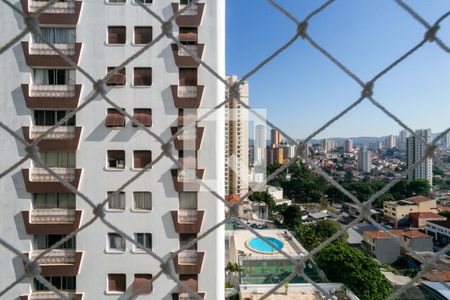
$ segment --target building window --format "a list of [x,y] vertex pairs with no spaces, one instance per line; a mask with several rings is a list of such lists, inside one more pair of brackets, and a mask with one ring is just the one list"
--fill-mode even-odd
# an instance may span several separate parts
[[[34,125],[39,126],[52,126],[62,119],[72,111],[68,110],[35,110],[34,113]],[[76,118],[74,114],[70,119],[63,123],[62,126],[75,126],[76,122]]]
[[115,251],[124,252],[125,250],[125,238],[123,238],[120,234],[116,233],[108,233],[108,250],[111,251]]
[[[55,276],[51,277],[44,277],[47,281],[57,289],[60,290],[68,291],[73,292],[76,290],[76,277],[72,276]],[[33,280],[34,290],[35,291],[48,291],[48,288],[45,286],[39,281],[35,279]]]
[[134,156],[134,162],[133,167],[136,169],[141,169],[145,167],[149,164],[150,164],[152,160],[151,151],[145,150],[137,150],[133,152]]
[[75,194],[65,193],[35,193],[33,199],[33,208],[36,209],[61,208],[62,209],[75,209],[76,202],[75,198]]
[[135,274],[134,277],[133,288],[133,292],[138,292],[138,294],[148,294],[152,292],[152,285],[151,281],[152,279],[152,275],[150,274]]
[[180,192],[179,195],[179,208],[182,209],[196,210],[197,208],[197,193],[195,192]]
[[137,44],[147,44],[151,42],[152,40],[152,27],[144,27],[140,26],[142,27],[135,27],[134,30],[134,43]]
[[126,275],[124,274],[108,274],[108,292],[125,292],[126,290]]
[[[39,27],[40,31],[42,35],[46,41],[52,44],[72,44],[76,43],[76,32],[75,28],[65,28],[45,27]],[[41,44],[46,43],[42,39],[33,33],[33,42]]]
[[152,82],[152,68],[134,68],[134,80],[133,82],[134,86],[151,86]]
[[134,209],[139,210],[144,210],[148,211],[152,209],[152,194],[149,192],[135,192],[133,193],[134,199]]
[[[122,68],[118,70],[106,81],[106,85],[111,86],[124,86],[126,81],[126,69],[124,68]],[[108,67],[107,70],[108,74],[109,73],[115,69],[115,67]]]
[[109,198],[111,196],[110,200],[108,202],[108,209],[123,210],[125,210],[126,205],[126,201],[125,192],[120,192],[117,194],[113,195],[114,192],[107,192]]
[[182,42],[194,42],[194,43],[198,42],[198,32],[197,28],[193,27],[191,28],[183,27],[179,29],[179,41]]
[[108,44],[125,44],[126,42],[126,27],[124,26],[108,26]]
[[179,68],[179,85],[182,86],[197,86],[197,68]]
[[55,151],[44,151],[40,152],[40,157],[44,164],[51,168],[75,168],[76,164],[75,157],[75,152]]
[[105,126],[108,127],[124,127],[125,125],[125,116],[118,110],[114,108],[111,108],[107,110],[107,115],[105,121]]
[[108,0],[108,3],[121,4],[127,3],[126,2],[126,0]]
[[107,151],[108,157],[108,168],[113,169],[124,169],[125,167],[125,151],[123,150],[109,150]]
[[[68,235],[54,234],[46,235],[48,234],[36,234],[38,235],[34,235],[34,247],[32,248],[42,250],[48,249],[61,240],[67,236]],[[57,249],[76,249],[76,236],[75,236],[70,239],[66,241],[62,244],[57,247]]]
[[[140,122],[141,123],[146,127],[150,127],[152,124],[152,110],[150,109],[134,109],[134,111],[133,118]],[[139,126],[135,123],[132,124],[133,128]]]
[[[152,234],[150,233],[135,233],[135,238],[136,242],[140,244],[144,248],[150,250],[152,249]],[[134,250],[138,250],[140,249],[136,249]]]
[[75,76],[76,73],[74,69],[33,69],[33,83],[37,85],[74,85],[76,81]]

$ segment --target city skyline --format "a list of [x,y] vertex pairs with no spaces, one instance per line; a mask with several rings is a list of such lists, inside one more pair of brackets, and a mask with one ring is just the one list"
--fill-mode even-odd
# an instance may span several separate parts
[[[303,40],[299,39],[290,47],[248,79],[251,90],[250,98],[253,108],[267,109],[267,118],[294,138],[305,138],[356,100],[361,92],[361,88],[334,65]],[[312,19],[307,30],[315,40],[363,80],[368,80],[418,43],[424,35],[424,28],[392,1],[377,3],[349,1],[333,3],[325,12]],[[376,82],[373,97],[413,129],[429,128],[434,132],[441,132],[447,129],[450,106],[446,103],[449,87],[445,84],[450,78],[450,63],[445,57],[445,52],[428,43],[398,66],[392,73]],[[248,2],[232,0],[227,2],[227,74],[236,74],[241,77],[289,40],[295,34],[295,24],[267,3],[255,6]],[[403,128],[366,100],[314,138],[320,139],[336,136],[374,136],[397,133]],[[430,4],[414,2],[413,6],[431,23],[449,8],[444,2]],[[312,0],[299,3],[280,1],[283,6],[300,20],[318,4]],[[449,34],[448,30],[437,33],[445,39]],[[347,51],[347,45],[352,46],[354,51]],[[383,13],[382,21],[377,12]],[[430,99],[430,90],[434,96]]]

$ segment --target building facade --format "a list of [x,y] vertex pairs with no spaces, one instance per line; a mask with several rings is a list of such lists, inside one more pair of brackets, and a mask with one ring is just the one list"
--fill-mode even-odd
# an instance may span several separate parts
[[358,164],[358,170],[366,173],[370,172],[372,168],[372,154],[370,150],[369,150],[365,147],[361,147],[358,152],[357,162]]
[[[231,97],[229,102],[225,106],[226,113],[225,127],[225,195],[243,195],[248,192],[249,168],[249,146],[248,123],[249,118],[248,111],[236,98]],[[249,103],[249,97],[248,82],[245,82],[240,85],[240,101],[248,105]],[[228,76],[228,83],[231,85],[238,81],[237,76]]]
[[[121,112],[98,96],[92,102],[38,143],[40,158],[77,190],[99,204],[109,196],[105,218],[133,238],[145,248],[164,258],[223,219],[224,206],[166,156],[118,193],[112,193],[146,166],[161,153],[161,143],[125,117]],[[110,99],[155,134],[167,142],[176,132],[197,119],[197,111],[213,108],[225,98],[224,86],[170,39],[163,38],[108,79],[105,88]],[[132,0],[78,1],[68,0],[58,2],[38,18],[42,35],[94,78],[101,78],[161,34],[161,24]],[[21,41],[0,55],[0,66],[4,69],[0,101],[2,122],[31,142],[69,113],[79,107],[92,92],[92,84],[85,76],[59,57],[37,36],[26,34]],[[79,232],[71,239],[39,260],[42,275],[59,289],[79,300],[98,300],[129,296],[160,271],[160,262],[152,258],[113,230],[98,220]],[[0,230],[4,239],[32,258],[93,218],[92,207],[69,190],[45,170],[27,160],[0,182],[3,197],[10,200],[1,210]],[[173,21],[173,33],[184,45],[224,77],[225,3],[220,0],[197,3]],[[223,194],[224,160],[224,126],[218,122],[204,120],[173,140],[171,153],[186,168],[190,168],[213,189]],[[223,274],[224,233],[220,228],[177,255],[172,261],[171,267],[178,278],[207,299],[224,299]],[[189,299],[185,290],[164,274],[141,292],[154,299]],[[53,293],[36,281],[27,279],[15,285],[2,299],[55,299]],[[0,246],[0,263],[3,267],[0,277],[0,285],[4,287],[23,275],[23,264],[20,259]],[[0,167],[3,171],[26,154],[21,143],[3,134],[0,149],[1,157]],[[2,23],[1,40],[5,41],[24,28],[24,22],[2,2],[0,12]],[[165,20],[186,5],[186,1],[141,1]],[[20,6],[26,15],[45,5],[46,1],[20,0]]]
[[[407,168],[413,165],[420,160],[425,156],[426,144],[421,141],[414,136],[412,136],[407,138],[406,148],[406,152]],[[408,176],[409,180],[421,179],[425,179],[429,181],[432,186],[432,168],[433,164],[431,158],[426,158],[423,162],[418,165]],[[431,129],[421,129],[415,131],[415,134],[423,139],[427,143],[431,143],[432,138]]]
[[352,139],[348,139],[345,141],[344,148],[344,152],[347,152],[348,153],[353,151],[353,141]]

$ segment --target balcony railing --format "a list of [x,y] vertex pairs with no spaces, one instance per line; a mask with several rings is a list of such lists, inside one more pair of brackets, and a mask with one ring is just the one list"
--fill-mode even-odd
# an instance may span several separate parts
[[178,221],[181,223],[195,223],[197,220],[197,210],[191,209],[180,209],[178,212]]
[[181,98],[193,98],[197,97],[197,86],[178,86],[178,97]]
[[[69,0],[65,2],[57,2],[55,3],[47,9],[46,8],[45,13],[56,13],[54,14],[63,13],[75,13],[75,1],[73,0]],[[29,11],[31,12],[35,12],[37,11],[46,5],[47,5],[48,1],[40,1],[30,0],[29,3]]]
[[191,295],[188,293],[180,293],[178,297],[178,300],[192,300],[197,299],[195,298]]
[[197,180],[195,172],[197,171],[194,169],[190,169],[189,167],[188,171],[182,170],[181,169],[179,173],[177,179],[180,182],[194,182]]
[[48,85],[32,84],[30,90],[30,96],[33,97],[74,97],[75,95],[75,85]]
[[181,264],[196,264],[198,259],[198,254],[197,250],[183,250],[185,251],[181,251],[178,255],[178,263]]
[[[198,57],[198,45],[182,45],[187,49],[194,55]],[[179,47],[178,54],[180,56],[192,56],[183,48]]]
[[[46,135],[45,139],[71,139],[75,138],[75,126],[59,126],[47,135]],[[32,126],[31,129],[30,134],[30,138],[33,140],[37,138],[53,126]]]
[[[53,264],[74,264],[76,260],[76,251],[73,249],[55,249],[46,254],[38,260],[39,263],[44,265]],[[45,250],[35,250],[31,252],[31,259],[33,260]]]
[[[41,292],[34,292],[30,295],[29,300],[60,300],[61,298],[53,292],[51,291],[45,291]],[[74,299],[73,298],[75,294],[73,293],[63,291],[59,291],[70,299]],[[76,297],[75,295],[75,299],[77,299]]]
[[[194,5],[192,5],[182,12],[180,15],[187,16],[194,16],[198,14],[198,7],[195,3]],[[188,5],[184,4],[185,5],[180,4],[179,7],[179,9],[180,11],[186,7]]]
[[[31,181],[44,182],[58,182],[59,180],[54,176],[49,173],[46,169],[42,168],[32,168],[31,170],[30,179]],[[51,168],[56,174],[60,176],[65,180],[69,182],[71,182],[75,180],[75,169],[73,168]]]
[[[30,43],[29,49],[29,53],[32,55],[58,55],[49,45],[41,43]],[[68,44],[53,44],[54,47],[59,50],[64,54],[68,56],[74,55],[76,54],[76,50],[75,43],[71,44],[67,43]]]
[[75,209],[33,209],[31,212],[30,219],[31,223],[71,223],[75,221]]

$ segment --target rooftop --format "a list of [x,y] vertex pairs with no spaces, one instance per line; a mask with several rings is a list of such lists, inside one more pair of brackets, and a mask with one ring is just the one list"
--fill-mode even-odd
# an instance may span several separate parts
[[450,222],[449,220],[443,221],[435,221],[431,220],[426,222],[429,223],[435,224],[439,226],[444,227],[448,229],[450,229]]
[[432,201],[432,199],[430,199],[424,196],[420,196],[420,195],[418,196],[411,197],[409,198],[403,199],[403,201],[407,201],[412,202],[417,204],[420,203],[430,201]]
[[444,218],[444,219],[446,218],[438,214],[431,212],[414,212],[409,214],[410,217],[423,218]]
[[[431,237],[426,234],[416,230],[404,230],[406,231],[400,230],[389,230],[389,232],[395,236],[399,237],[399,238],[403,236],[405,237],[412,238],[426,238]],[[364,234],[365,235],[373,239],[383,239],[392,238],[390,235],[385,232],[381,230],[376,230],[372,231],[365,231]]]

